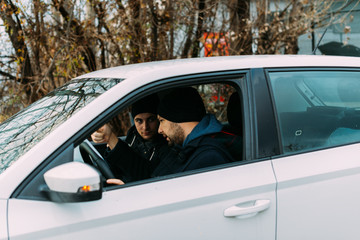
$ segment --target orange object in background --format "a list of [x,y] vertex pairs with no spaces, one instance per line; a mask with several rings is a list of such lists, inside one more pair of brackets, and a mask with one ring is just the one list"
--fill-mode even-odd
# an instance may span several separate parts
[[205,57],[218,56],[228,56],[229,54],[229,43],[227,35],[228,34],[220,33],[206,32],[208,33],[204,33],[203,38],[204,41]]

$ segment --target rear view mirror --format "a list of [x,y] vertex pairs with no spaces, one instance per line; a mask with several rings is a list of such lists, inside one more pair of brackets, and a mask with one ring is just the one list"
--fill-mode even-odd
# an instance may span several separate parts
[[101,199],[102,195],[102,186],[100,178],[100,174],[93,167],[83,163],[77,162],[69,162],[71,163],[66,163],[51,169],[44,174],[44,178],[47,186],[45,186],[42,190],[52,202],[80,202],[91,201]]

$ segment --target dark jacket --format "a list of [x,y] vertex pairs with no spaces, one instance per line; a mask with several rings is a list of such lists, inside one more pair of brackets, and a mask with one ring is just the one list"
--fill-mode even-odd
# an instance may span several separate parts
[[152,165],[155,166],[158,164],[158,158],[159,150],[163,145],[167,145],[167,141],[166,140],[162,135],[158,134],[156,135],[154,139],[147,141],[144,140],[137,131],[135,126],[132,126],[128,131],[125,141],[132,149],[144,158],[148,160],[153,162]]
[[227,163],[234,161],[234,159],[229,152],[224,143],[215,137],[216,135],[220,133],[223,126],[219,123],[213,115],[206,115],[187,137],[182,146],[175,146],[169,151],[168,151],[166,156],[161,156],[161,161],[157,168],[152,172],[151,176],[153,177],[193,170]]
[[[169,147],[163,144],[158,151],[157,159],[161,162],[156,166],[152,165],[152,161],[147,161],[134,152],[125,149],[129,147],[123,142],[119,143],[112,151],[113,156],[109,155],[107,159],[112,167],[121,173],[123,182],[128,182],[166,175],[218,165],[234,161],[225,144],[233,141],[233,137],[221,134],[222,125],[218,122],[214,116],[210,115],[206,115],[198,125],[192,131],[185,140],[183,146],[177,146]],[[115,155],[119,157],[114,158]]]
[[159,155],[161,151],[167,151],[167,140],[161,135],[157,135],[154,140],[145,141],[138,133],[134,125],[128,131],[125,141],[119,140],[116,146],[111,150],[106,148],[103,155],[109,164],[111,169],[115,176],[125,182],[129,182],[144,179],[149,177],[151,172],[156,168],[159,163],[160,159]]

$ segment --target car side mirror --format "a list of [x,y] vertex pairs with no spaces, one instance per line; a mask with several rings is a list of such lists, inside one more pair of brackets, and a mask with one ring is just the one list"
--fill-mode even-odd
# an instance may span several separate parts
[[83,202],[96,200],[101,199],[102,195],[102,185],[100,175],[97,170],[90,166],[86,164],[78,162],[70,162],[58,166],[51,169],[44,173],[44,177],[46,184],[41,190],[48,198],[50,200],[54,202],[60,202],[64,203],[73,202]]

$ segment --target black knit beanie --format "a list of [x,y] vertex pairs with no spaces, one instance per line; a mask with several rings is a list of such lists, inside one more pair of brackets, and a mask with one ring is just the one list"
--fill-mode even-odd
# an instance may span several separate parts
[[158,94],[153,94],[141,99],[132,105],[131,114],[134,119],[135,117],[135,116],[141,113],[150,113],[157,114],[157,108],[159,103],[159,99],[157,95]]
[[195,88],[189,87],[183,88],[177,88],[173,90],[162,98],[159,104],[158,111],[158,115],[172,122],[176,122],[176,123],[197,121],[198,123],[203,118],[206,113],[205,107],[201,97]]

